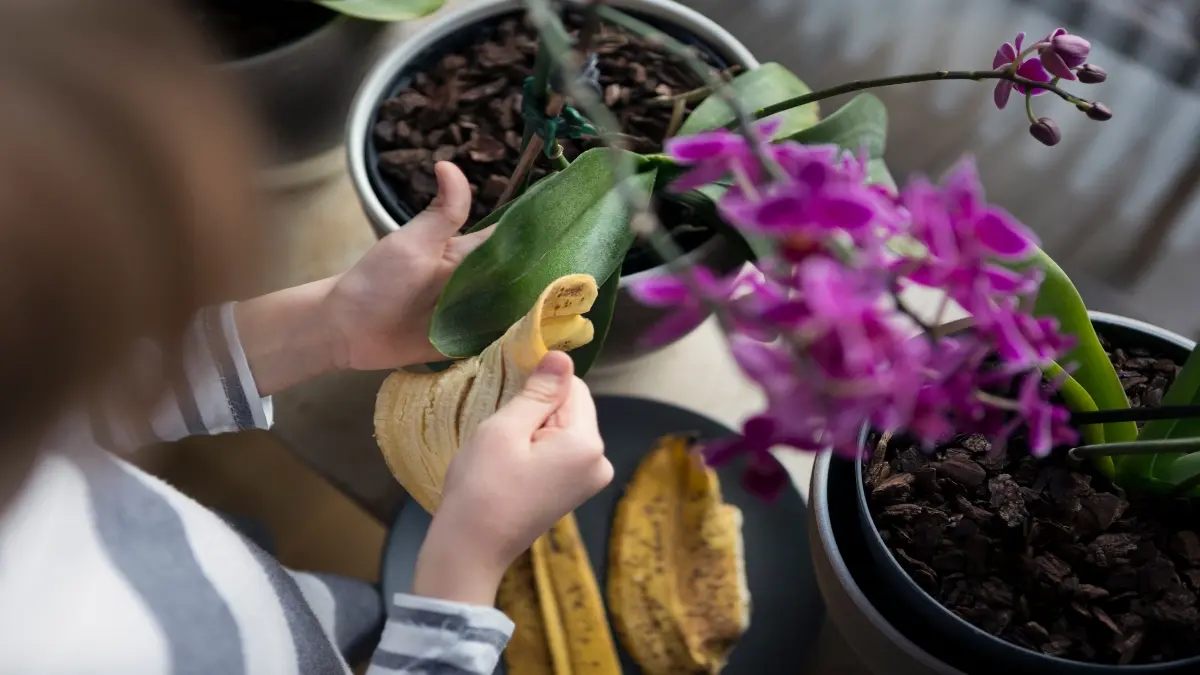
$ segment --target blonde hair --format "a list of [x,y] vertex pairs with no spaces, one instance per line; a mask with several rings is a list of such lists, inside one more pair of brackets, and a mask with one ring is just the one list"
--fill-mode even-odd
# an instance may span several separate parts
[[149,337],[170,350],[177,342],[188,319],[199,306],[237,294],[257,257],[255,192],[252,185],[257,148],[242,113],[210,65],[215,59],[177,12],[172,0],[0,0],[0,383],[5,393],[0,412],[0,441],[40,432],[65,406],[79,400],[122,359],[138,337]]

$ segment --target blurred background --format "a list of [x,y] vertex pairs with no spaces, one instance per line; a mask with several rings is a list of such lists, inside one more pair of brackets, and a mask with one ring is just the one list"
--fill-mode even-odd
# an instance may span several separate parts
[[[890,116],[887,162],[899,182],[914,172],[937,176],[965,153],[975,155],[990,199],[1010,210],[1039,234],[1047,251],[1073,277],[1091,308],[1143,319],[1195,338],[1200,330],[1200,269],[1194,263],[1200,248],[1200,55],[1200,0],[744,0],[689,0],[685,3],[718,21],[752,49],[761,61],[778,61],[799,74],[815,89],[854,79],[942,69],[988,68],[996,48],[1024,29],[1036,40],[1060,25],[1093,41],[1091,61],[1109,70],[1107,83],[1066,87],[1085,97],[1105,102],[1116,114],[1110,122],[1097,123],[1048,95],[1035,99],[1035,114],[1052,116],[1062,128],[1063,143],[1050,149],[1027,136],[1028,121],[1018,105],[998,112],[991,101],[992,86],[965,82],[931,83],[875,91],[888,105]],[[823,103],[825,114],[844,103],[845,99]]]

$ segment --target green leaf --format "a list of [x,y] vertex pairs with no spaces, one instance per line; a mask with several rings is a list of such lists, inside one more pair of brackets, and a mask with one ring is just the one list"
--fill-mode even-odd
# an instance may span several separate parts
[[[619,267],[635,236],[627,225],[632,214],[616,186],[613,161],[608,148],[597,148],[581,154],[569,167],[548,177],[512,203],[499,218],[495,232],[457,268],[441,295],[431,324],[430,340],[439,351],[454,359],[478,354],[527,312],[544,289],[553,281],[567,274],[584,273],[605,281]],[[656,171],[633,175],[631,189],[649,197]],[[637,163],[640,157],[628,154]]]
[[600,285],[598,295],[591,309],[586,315],[593,325],[594,335],[590,343],[569,352],[574,362],[576,376],[583,378],[594,364],[601,352],[611,325],[619,292],[620,270],[617,269]]
[[[1174,406],[1200,403],[1200,349],[1194,349],[1191,353],[1162,400],[1161,406]],[[1190,419],[1169,419],[1167,420],[1151,420],[1144,425],[1139,436],[1139,440],[1154,440],[1200,436],[1200,420]]]
[[898,193],[898,187],[886,164],[882,158],[875,158],[868,161],[867,167],[868,171],[867,184],[874,185],[880,185],[886,188],[893,194]]
[[[1101,410],[1127,409],[1129,405],[1126,395],[1115,370],[1101,345],[1082,298],[1064,271],[1047,255],[1039,249],[1034,256],[1033,264],[1041,268],[1045,274],[1034,308],[1034,316],[1049,316],[1057,319],[1061,331],[1075,337],[1075,346],[1065,355],[1059,359],[1061,363],[1072,364],[1077,368],[1071,375],[1088,393]],[[1134,441],[1137,435],[1136,423],[1131,422],[1104,424],[1104,438],[1110,443]],[[1122,462],[1126,458],[1117,459],[1118,471]]]
[[[810,93],[811,89],[795,75],[778,63],[765,63],[754,69],[742,73],[730,81],[730,92],[751,111]],[[677,134],[683,136],[724,128],[735,121],[735,114],[718,95],[710,95],[691,112]],[[819,117],[818,104],[813,103],[776,114],[766,119],[783,121],[774,136],[775,140],[793,135],[817,123]]]
[[[1068,374],[1056,363],[1051,363],[1042,369],[1046,377],[1051,380],[1061,382],[1058,392],[1069,409],[1075,412],[1092,412],[1098,410],[1096,403],[1086,389],[1076,380]],[[1103,424],[1081,426],[1081,435],[1086,445],[1099,445],[1105,443]],[[1111,479],[1116,471],[1112,457],[1095,457],[1092,462],[1103,474]]]
[[317,0],[318,3],[334,11],[357,18],[382,22],[392,22],[410,20],[423,17],[436,11],[442,7],[444,0]]
[[886,145],[888,116],[886,108],[882,101],[872,94],[865,93],[859,95],[820,122],[790,135],[789,139],[808,145],[835,144],[856,154],[865,148],[871,159],[882,158]]

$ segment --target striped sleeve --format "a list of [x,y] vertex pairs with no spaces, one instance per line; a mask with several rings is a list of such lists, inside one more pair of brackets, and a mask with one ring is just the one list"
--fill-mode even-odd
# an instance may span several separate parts
[[98,444],[110,450],[129,451],[158,442],[178,440],[191,435],[208,435],[253,429],[269,429],[272,423],[273,413],[270,397],[260,397],[239,338],[233,314],[233,303],[201,309],[184,335],[183,372],[172,377],[163,371],[163,359],[157,346],[149,342],[141,343],[132,367],[149,377],[166,377],[171,384],[149,419],[127,421],[106,410],[93,411],[91,423]]
[[496,608],[462,604],[398,593],[393,598],[380,643],[366,675],[435,674],[442,675],[490,675],[494,670],[514,628],[514,623]]

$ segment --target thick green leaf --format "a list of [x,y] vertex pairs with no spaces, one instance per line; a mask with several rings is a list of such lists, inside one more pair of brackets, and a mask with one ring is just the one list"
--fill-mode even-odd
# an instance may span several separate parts
[[882,101],[869,92],[857,96],[833,113],[816,124],[792,134],[787,138],[808,145],[833,144],[856,153],[865,149],[871,159],[882,158],[886,145],[888,117],[886,108]]
[[593,325],[594,333],[592,341],[588,344],[569,352],[574,362],[576,375],[583,378],[594,364],[601,352],[611,325],[619,292],[620,270],[617,269],[600,285],[598,295],[591,309],[586,315]]
[[[345,15],[368,20],[384,22],[392,22],[416,19],[435,12],[443,6],[445,0],[317,0],[318,4]],[[244,0],[249,3],[259,0]]]
[[[1200,454],[1189,454],[1176,452],[1153,455],[1136,464],[1131,463],[1130,470],[1144,470],[1152,477],[1173,485],[1180,483],[1200,472]],[[1162,406],[1193,405],[1200,403],[1200,350],[1194,349],[1161,402]],[[1138,438],[1142,441],[1169,440],[1200,438],[1200,420],[1194,419],[1151,420],[1144,425]]]
[[[1097,405],[1085,388],[1076,380],[1068,374],[1056,363],[1052,363],[1043,368],[1044,375],[1052,381],[1057,381],[1061,382],[1058,392],[1063,399],[1069,409],[1075,412],[1093,412],[1098,410]],[[1080,433],[1086,445],[1099,445],[1105,443],[1104,430],[1103,425],[1083,425]],[[1092,462],[1106,477],[1113,478],[1116,469],[1112,457],[1095,457]]]
[[[1176,406],[1200,403],[1200,349],[1193,349],[1181,370],[1163,398],[1161,406]],[[1200,436],[1200,420],[1192,419],[1183,420],[1171,419],[1149,421],[1143,426],[1138,440],[1154,440]]]
[[[793,98],[811,93],[811,89],[795,75],[778,63],[765,63],[754,69],[742,73],[730,81],[730,88],[733,94],[750,112]],[[683,136],[724,128],[735,121],[735,114],[719,96],[710,95],[695,108],[680,128],[678,135]],[[779,139],[790,136],[817,123],[819,117],[818,104],[813,103],[776,114],[767,119],[783,121],[774,138]]]
[[[1087,309],[1078,291],[1063,270],[1039,248],[1032,263],[1042,269],[1045,274],[1034,309],[1035,316],[1049,316],[1057,319],[1061,330],[1075,338],[1075,345],[1067,354],[1060,358],[1060,362],[1073,365],[1077,368],[1071,375],[1089,394],[1100,410],[1127,409],[1129,403],[1119,379],[1101,344],[1087,313]],[[1137,435],[1136,423],[1126,422],[1104,424],[1104,439],[1110,443],[1134,441]],[[1117,462],[1119,472],[1121,460],[1129,458],[1119,458]]]
[[868,161],[867,168],[868,170],[867,183],[873,185],[879,185],[888,189],[888,191],[894,194],[898,192],[898,186],[882,158],[875,158]]
[[[547,178],[516,200],[500,217],[494,234],[460,264],[441,295],[431,325],[430,340],[439,351],[454,359],[478,354],[527,312],[544,289],[553,281],[567,274],[585,273],[604,280],[618,268],[634,238],[628,224],[631,214],[616,185],[612,158],[604,147],[582,153],[569,167]],[[648,197],[655,181],[655,171],[633,175],[631,189]]]

